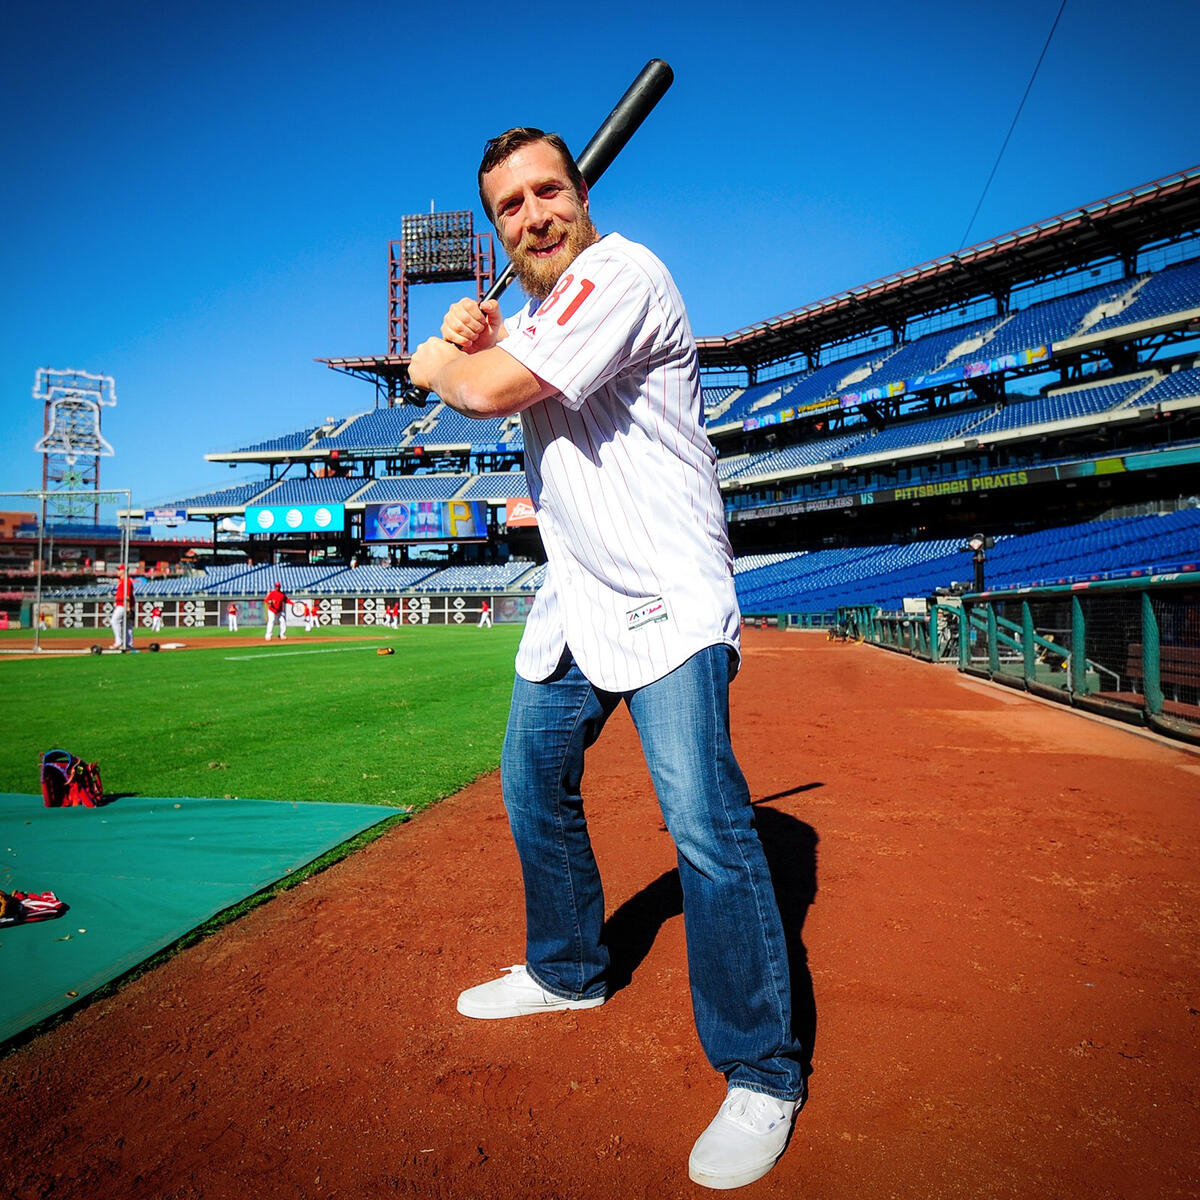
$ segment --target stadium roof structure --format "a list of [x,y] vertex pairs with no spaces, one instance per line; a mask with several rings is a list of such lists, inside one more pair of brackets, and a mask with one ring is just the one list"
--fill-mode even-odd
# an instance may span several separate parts
[[381,386],[391,383],[393,390],[397,389],[408,380],[408,365],[411,360],[411,353],[401,355],[373,355],[354,357],[332,358],[319,358],[314,361],[323,363],[334,370],[371,381]]
[[1200,224],[1200,170],[1200,165],[1131,189],[763,321],[726,335],[697,339],[702,368],[746,369],[817,352],[825,345],[849,340],[880,329],[902,327],[908,319],[988,296],[1008,294],[1016,285],[1059,275],[1108,259],[1131,260],[1144,247],[1194,233]]

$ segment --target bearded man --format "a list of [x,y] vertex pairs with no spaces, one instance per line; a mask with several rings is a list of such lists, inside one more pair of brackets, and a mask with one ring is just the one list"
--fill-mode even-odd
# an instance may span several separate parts
[[694,1014],[705,1053],[727,1082],[726,1098],[690,1153],[690,1178],[713,1189],[743,1186],[769,1172],[783,1151],[806,1090],[802,1051],[793,1029],[787,952],[780,915],[754,822],[749,793],[729,740],[728,686],[738,666],[740,621],[714,453],[704,431],[697,350],[682,300],[667,269],[650,251],[613,233],[601,238],[590,218],[588,189],[561,137],[518,127],[488,142],[478,173],[481,200],[531,302],[506,322],[495,301],[459,300],[445,315],[441,339],[426,340],[411,359],[410,378],[462,413],[482,419],[521,413],[528,483],[549,564],[522,637],[502,758],[503,798],[522,867],[526,917],[525,962],[459,996],[458,1012],[483,1020],[598,1007],[607,999],[608,949],[603,940],[604,898],[580,796],[585,755],[620,702],[631,713],[678,858]]

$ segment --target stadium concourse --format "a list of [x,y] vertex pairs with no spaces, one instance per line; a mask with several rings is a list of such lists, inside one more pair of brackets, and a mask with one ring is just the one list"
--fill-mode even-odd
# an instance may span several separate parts
[[[813,1053],[810,1098],[779,1167],[744,1194],[781,1200],[1055,1198],[1184,1200],[1200,1180],[1200,1119],[1195,1084],[1200,762],[1196,751],[902,657],[811,632],[747,629],[744,668],[731,693],[733,727],[784,916],[800,1020]],[[521,954],[521,881],[495,775],[487,777],[258,909],[0,1060],[0,1193],[18,1200],[321,1198],[401,1196],[570,1200],[693,1196],[686,1156],[723,1086],[706,1065],[690,1017],[678,871],[630,721],[618,713],[588,761],[589,824],[604,877],[616,992],[600,1009],[477,1023],[455,1013],[457,992]]]

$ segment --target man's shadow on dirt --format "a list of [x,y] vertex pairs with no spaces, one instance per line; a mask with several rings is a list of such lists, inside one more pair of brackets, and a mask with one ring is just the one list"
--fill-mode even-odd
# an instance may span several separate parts
[[[817,833],[812,826],[768,804],[824,785],[816,781],[755,800],[756,821],[781,914],[789,959],[794,1033],[804,1050],[806,1075],[812,1071],[811,1061],[816,1037],[817,1013],[812,979],[802,935],[804,921],[817,893]],[[605,922],[602,936],[610,955],[608,986],[610,995],[625,987],[650,950],[660,929],[667,921],[682,914],[682,893],[678,869],[669,870],[619,906]],[[730,929],[727,936],[736,937],[738,931]]]

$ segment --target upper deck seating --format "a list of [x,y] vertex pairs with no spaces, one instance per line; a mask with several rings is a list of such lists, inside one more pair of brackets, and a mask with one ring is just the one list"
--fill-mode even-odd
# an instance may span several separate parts
[[310,584],[307,590],[315,594],[359,595],[382,594],[398,594],[432,573],[433,567],[426,565],[392,566],[372,563],[339,570],[325,579]]
[[444,499],[454,498],[472,477],[467,473],[394,476],[388,476],[375,480],[354,499],[356,503],[386,503],[394,501]]
[[1132,402],[1133,406],[1138,407],[1167,402],[1171,400],[1200,398],[1200,368],[1191,368],[1169,373],[1156,384]]
[[835,460],[861,453],[860,447],[865,435],[865,425],[848,434],[826,437],[796,444],[758,458],[736,473],[738,478],[745,480],[778,472]]
[[414,417],[415,410],[409,407],[397,407],[380,409],[360,414],[335,435],[322,438],[318,444],[322,450],[329,449],[388,452],[397,450],[407,439]]
[[313,477],[283,479],[262,501],[268,505],[342,504],[371,481],[360,476],[352,477]]
[[1200,258],[1165,268],[1152,274],[1137,292],[1131,303],[1121,311],[1099,321],[1090,328],[1088,332],[1119,328],[1155,318],[1200,308]]
[[530,571],[534,564],[526,560],[512,560],[505,564],[481,564],[449,567],[442,569],[413,586],[412,590],[423,592],[448,591],[488,591],[505,590],[523,575]]
[[848,390],[857,391],[901,381],[912,381],[938,370],[956,358],[969,353],[961,347],[968,346],[976,348],[982,337],[999,323],[1000,317],[993,317],[949,329],[928,333],[902,345],[892,353],[878,369]]
[[273,485],[274,480],[264,479],[244,483],[191,496],[185,499],[170,502],[163,506],[189,509],[222,510],[227,509],[231,511],[241,509],[255,497],[260,495]]
[[459,497],[468,500],[499,500],[528,497],[529,487],[524,471],[482,473],[474,478],[469,487]]
[[934,444],[962,437],[967,431],[974,432],[973,427],[992,410],[974,409],[941,414],[914,420],[901,421],[864,438],[847,453],[846,457],[880,454],[916,446]]
[[240,453],[271,452],[303,449],[311,440],[318,426],[311,426],[304,429],[291,432],[244,447],[240,448]]
[[1145,384],[1145,379],[1130,379],[1116,382],[1072,389],[1031,400],[1013,402],[970,429],[970,437],[981,437],[995,432],[1048,423],[1064,421],[1105,411],[1123,405],[1132,394]]
[[1004,355],[1064,341],[1075,333],[1086,315],[1098,306],[1112,300],[1131,286],[1130,280],[1119,280],[1096,286],[1073,294],[1042,301],[1013,313],[979,351],[979,358],[998,358]]
[[449,445],[491,445],[505,443],[505,434],[511,431],[512,423],[509,418],[493,418],[481,419],[470,418],[444,405],[436,412],[436,421],[432,427],[412,436],[425,446]]
[[718,480],[723,481],[737,477],[749,472],[756,464],[772,457],[774,452],[768,450],[737,454],[719,457],[717,461]]

